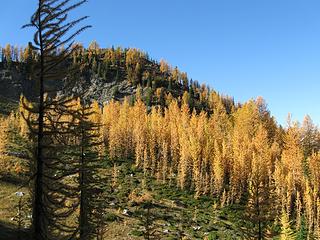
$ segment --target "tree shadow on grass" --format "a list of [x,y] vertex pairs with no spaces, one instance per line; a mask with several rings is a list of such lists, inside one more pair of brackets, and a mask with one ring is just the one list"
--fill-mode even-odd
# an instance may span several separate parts
[[4,182],[5,183],[11,184],[19,186],[28,185],[26,184],[27,182],[27,178],[24,176],[19,176],[11,174],[0,174],[0,181]]
[[31,240],[30,233],[29,229],[25,230],[21,230],[19,231],[16,226],[1,222],[0,223],[0,240]]

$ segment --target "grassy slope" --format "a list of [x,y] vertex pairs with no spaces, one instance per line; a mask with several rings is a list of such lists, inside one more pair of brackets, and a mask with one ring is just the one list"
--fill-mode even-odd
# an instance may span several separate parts
[[[151,179],[147,181],[148,189],[152,196],[152,205],[150,209],[150,226],[153,237],[150,239],[242,239],[244,236],[240,227],[240,222],[232,220],[237,218],[236,214],[238,214],[243,210],[232,208],[216,209],[214,206],[215,199],[207,197],[202,197],[198,199],[194,199],[193,194],[189,192],[180,190],[169,184],[160,184]],[[117,187],[115,189],[110,201],[112,205],[109,210],[110,215],[109,218],[115,221],[108,225],[106,230],[105,239],[143,239],[146,227],[146,221],[147,209],[129,200],[127,196],[133,191],[142,191],[143,178],[142,173],[125,164],[118,168],[119,172]],[[124,209],[128,209],[130,213],[128,217],[122,214]]]
[[[151,179],[147,184],[152,196],[152,205],[150,208],[150,226],[152,234],[151,239],[239,239],[243,238],[238,223],[231,219],[236,219],[234,213],[238,213],[232,209],[228,209],[218,210],[214,208],[214,198],[202,197],[198,199],[194,199],[192,193],[180,190],[168,184],[160,184]],[[105,232],[105,239],[144,239],[146,227],[146,221],[147,209],[141,205],[137,204],[133,201],[129,201],[128,197],[134,190],[138,191],[142,190],[143,176],[141,172],[135,169],[128,164],[124,164],[118,168],[119,172],[116,185],[108,200],[109,206],[107,218],[109,222],[106,227]],[[14,194],[18,189],[17,185],[8,182],[0,181],[0,240],[5,239],[13,239],[17,234],[17,223],[9,219],[16,215],[17,211],[18,198]],[[129,215],[122,214],[124,209],[129,210]],[[28,192],[25,188],[21,191]],[[111,171],[112,167],[107,170]]]

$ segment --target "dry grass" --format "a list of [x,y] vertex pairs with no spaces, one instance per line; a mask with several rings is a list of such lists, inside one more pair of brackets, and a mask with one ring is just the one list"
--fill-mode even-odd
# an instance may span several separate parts
[[131,231],[138,225],[138,221],[135,219],[130,218],[126,218],[121,222],[112,222],[108,224],[105,230],[104,239],[107,240],[116,240],[114,239],[121,240],[141,240],[145,238],[141,237],[138,237],[130,235]]
[[14,184],[1,181],[0,182],[0,220],[3,224],[4,223],[14,224],[14,221],[10,220],[11,218],[16,216],[18,209],[19,196],[18,198],[15,193],[19,191],[26,193],[26,195],[22,197],[24,198],[22,199],[27,199],[28,195],[28,190],[25,188],[20,189]]
[[[28,211],[24,202],[27,201],[28,195],[28,190],[25,188],[19,189],[16,184],[0,181],[0,236],[0,240],[8,240],[15,239],[19,236],[18,229],[18,225],[17,218],[19,198],[15,193],[19,191],[26,193],[22,198],[22,207]],[[29,214],[23,211],[24,213],[22,225],[21,229],[29,228],[30,224],[30,219],[25,217]],[[20,236],[24,238],[21,239],[25,239],[25,231],[21,231]]]

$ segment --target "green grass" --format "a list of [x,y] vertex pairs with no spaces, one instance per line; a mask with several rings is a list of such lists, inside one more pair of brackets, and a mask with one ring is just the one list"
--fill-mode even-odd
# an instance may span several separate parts
[[[161,184],[152,179],[146,181],[148,186],[147,188],[153,197],[152,204],[150,208],[150,220],[151,224],[149,226],[154,236],[150,239],[235,239],[244,239],[244,235],[241,232],[238,221],[230,209],[219,210],[214,208],[214,203],[215,199],[211,197],[201,197],[195,200],[193,192],[183,191],[168,184]],[[127,163],[119,166],[118,186],[115,188],[111,198],[116,199],[118,202],[107,210],[119,216],[116,224],[111,222],[112,228],[108,227],[106,233],[107,239],[128,239],[128,235],[132,239],[140,239],[146,231],[146,223],[147,209],[145,206],[134,203],[128,201],[128,196],[134,189],[143,191],[143,175],[140,171],[130,167]],[[129,217],[122,215],[123,209],[128,209],[130,213]],[[132,172],[133,177],[129,176]],[[113,233],[119,233],[115,236]]]
[[[140,170],[136,169],[126,162],[118,167],[119,173],[116,185],[109,197],[106,201],[113,204],[109,205],[107,209],[108,213],[105,217],[108,222],[105,229],[105,239],[135,239],[137,240],[144,239],[148,225],[152,236],[151,239],[224,239],[244,239],[244,235],[241,232],[240,212],[243,210],[230,207],[222,209],[218,209],[214,208],[215,199],[211,197],[202,197],[195,199],[192,192],[184,191],[168,184],[161,184],[152,179],[147,180],[147,188],[152,195],[152,203],[150,206],[150,225],[146,224],[147,209],[146,205],[128,201],[128,197],[134,189],[143,191],[143,174]],[[0,181],[0,232],[4,232],[6,237],[1,239],[15,239],[14,236],[17,236],[17,223],[9,219],[16,215],[19,198],[14,193],[19,190],[16,184]],[[113,168],[109,166],[105,173],[109,175]],[[130,214],[126,215],[122,214],[124,209],[129,210]],[[19,191],[28,192],[25,188]],[[106,182],[107,186],[111,182]],[[23,198],[27,199],[27,195]]]

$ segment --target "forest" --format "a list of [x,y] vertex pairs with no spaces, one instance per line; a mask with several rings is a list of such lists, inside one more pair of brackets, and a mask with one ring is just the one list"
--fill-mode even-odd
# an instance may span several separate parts
[[[264,99],[260,97],[241,103],[236,103],[233,98],[219,93],[210,87],[190,79],[187,74],[163,60],[153,60],[142,50],[131,48],[101,48],[95,40],[86,48],[73,39],[90,26],[86,25],[75,29],[87,16],[67,23],[67,13],[87,1],[80,1],[70,5],[68,0],[39,0],[39,5],[27,26],[36,28],[34,42],[25,47],[19,47],[8,44],[0,48],[0,71],[2,75],[21,74],[29,83],[27,88],[22,88],[20,99],[0,98],[1,113],[0,118],[0,239],[78,239],[83,240],[98,239],[281,239],[320,239],[320,130],[307,115],[302,123],[292,121],[289,113],[286,127],[279,125],[271,114]],[[112,85],[112,91],[89,94],[92,80]],[[131,91],[123,90],[124,83]]]

